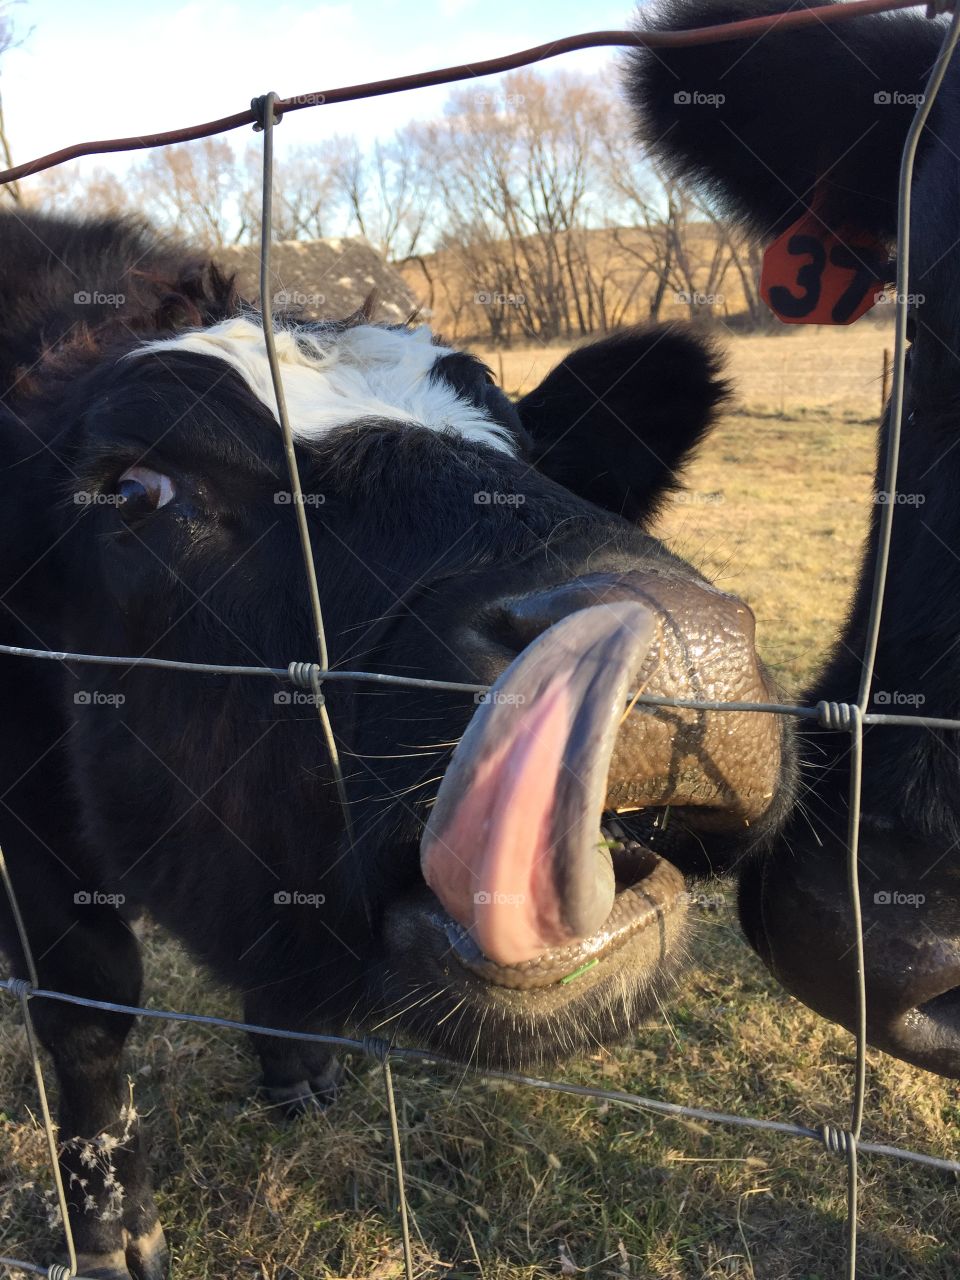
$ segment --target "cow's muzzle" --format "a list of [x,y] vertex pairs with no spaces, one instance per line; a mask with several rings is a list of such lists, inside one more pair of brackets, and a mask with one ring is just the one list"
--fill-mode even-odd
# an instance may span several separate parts
[[744,830],[767,812],[780,773],[780,727],[773,713],[712,711],[636,704],[636,693],[678,700],[769,701],[772,696],[754,649],[754,616],[742,602],[692,580],[630,571],[622,575],[589,575],[548,591],[500,601],[478,620],[472,644],[489,646],[490,638],[519,652],[480,703],[447,769],[420,845],[423,876],[444,909],[434,916],[455,953],[474,973],[498,985],[523,989],[561,982],[646,929],[664,931],[664,919],[683,912],[684,878],[671,864],[624,835],[613,814],[668,808],[705,837]]

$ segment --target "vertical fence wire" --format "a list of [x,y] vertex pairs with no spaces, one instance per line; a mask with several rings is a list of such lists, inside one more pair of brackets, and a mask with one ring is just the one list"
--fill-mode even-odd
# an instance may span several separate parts
[[857,1271],[858,1185],[857,1145],[861,1136],[866,1090],[867,1008],[864,941],[859,870],[859,843],[863,771],[863,716],[870,702],[888,576],[903,421],[905,387],[913,177],[919,142],[960,37],[960,4],[955,9],[910,126],[902,152],[898,186],[895,333],[893,384],[886,428],[886,456],[884,482],[887,501],[880,504],[875,567],[857,704],[850,707],[851,752],[848,815],[848,881],[855,947],[856,1059],[851,1125],[846,1144],[848,1172],[847,1253],[847,1280],[855,1280]]
[[392,1073],[389,1057],[385,1055],[383,1061],[383,1072],[392,1148],[399,1206],[405,1274],[406,1280],[413,1280],[413,1261],[409,1225],[409,1211],[406,1194],[403,1158]]
[[32,1016],[29,1004],[31,992],[39,987],[38,973],[27,931],[2,848],[0,846],[0,876],[11,911],[29,977],[29,987],[21,980],[17,994],[19,998],[22,1018],[41,1111],[42,1121],[65,1239],[69,1276],[75,1276],[77,1271],[77,1257],[60,1163],[56,1133],[49,1106],[43,1070]]
[[[897,285],[893,382],[886,432],[885,486],[890,499],[881,505],[871,599],[857,704],[839,704],[827,718],[828,727],[849,732],[851,740],[847,864],[856,966],[856,1068],[849,1130],[821,1127],[827,1149],[845,1155],[847,1164],[846,1275],[851,1280],[857,1276],[858,1150],[872,1146],[860,1143],[865,1108],[867,1021],[864,945],[859,878],[859,835],[863,773],[863,731],[876,661],[889,566],[904,405],[912,182],[918,143],[960,37],[960,8],[956,7],[909,131],[902,155],[898,193]],[[320,667],[309,664],[309,679],[337,791],[349,847],[353,847],[353,828],[341,763],[321,683],[330,666],[327,639],[300,474],[276,348],[271,295],[271,268],[273,176],[273,134],[277,96],[272,92],[252,101],[258,127],[263,133],[263,192],[261,218],[260,287],[264,342],[274,390],[297,523]],[[13,979],[3,984],[18,998],[40,1104],[42,1120],[65,1237],[69,1265],[44,1268],[9,1258],[0,1258],[0,1266],[58,1278],[76,1277],[77,1258],[58,1156],[57,1136],[48,1103],[43,1071],[29,1000],[41,993],[38,974],[27,931],[1,848],[0,875],[22,948],[29,980]],[[382,1067],[398,1201],[406,1280],[413,1280],[414,1271],[401,1141],[388,1044],[376,1043]],[[224,1020],[191,1015],[193,1021],[217,1024]],[[548,1082],[528,1080],[531,1086],[550,1087]],[[97,1007],[110,1007],[101,1002],[76,1000]],[[597,1096],[607,1096],[603,1090],[582,1090]],[[673,1107],[679,1115],[694,1109]]]
[[[311,536],[292,430],[289,418],[274,333],[271,288],[271,254],[273,235],[273,160],[276,93],[272,91],[252,101],[253,108],[259,115],[258,127],[263,133],[260,268],[260,285],[262,328],[283,442],[306,577],[309,604],[313,620],[321,671],[326,671],[329,665],[327,641]],[[341,762],[329,712],[318,674],[314,673],[312,680],[314,701],[333,775],[349,851],[354,848],[354,832]]]
[[919,141],[945,77],[947,69],[960,37],[960,5],[957,5],[909,129],[902,153],[898,191],[897,263],[895,309],[895,338],[893,384],[886,437],[887,452],[884,482],[888,500],[880,506],[877,552],[860,685],[857,701],[862,713],[867,710],[875,664],[889,563],[901,440],[905,385],[913,175]]

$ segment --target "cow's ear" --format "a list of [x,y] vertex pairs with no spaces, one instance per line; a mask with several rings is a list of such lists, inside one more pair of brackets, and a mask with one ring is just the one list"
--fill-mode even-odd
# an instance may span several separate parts
[[[914,13],[876,15],[780,31],[724,43],[630,53],[625,87],[638,115],[640,139],[662,157],[674,176],[691,179],[765,239],[772,239],[815,204],[818,216],[832,228],[858,228],[889,239],[895,235],[898,174],[902,145],[944,33],[944,25]],[[703,27],[812,7],[818,0],[666,0],[652,26],[661,29]]]
[[680,468],[713,424],[718,407],[728,395],[728,384],[720,377],[721,361],[713,348],[684,328],[663,326],[625,331],[573,351],[517,406],[523,425],[533,441],[533,459],[539,470],[568,489],[631,520],[646,521],[656,512],[658,500],[678,486]]

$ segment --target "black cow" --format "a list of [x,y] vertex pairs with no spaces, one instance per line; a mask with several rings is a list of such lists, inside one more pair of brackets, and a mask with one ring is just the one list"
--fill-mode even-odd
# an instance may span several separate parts
[[[628,79],[646,137],[679,173],[699,183],[760,236],[770,241],[812,209],[815,238],[826,228],[862,245],[864,235],[886,246],[896,238],[898,173],[904,140],[944,34],[944,24],[913,13],[867,17],[740,41],[634,57]],[[960,394],[960,61],[954,58],[921,141],[914,189],[907,403],[886,601],[869,710],[960,717],[960,452],[956,435]],[[921,1067],[957,1078],[960,1069],[960,737],[950,732],[876,726],[865,731],[861,870],[870,1041]],[[809,771],[803,799],[776,854],[755,862],[740,882],[741,917],[748,937],[779,979],[813,1008],[851,1028],[855,1022],[852,922],[845,876],[849,737],[812,730],[803,732],[802,752]],[[850,617],[808,700],[857,701],[874,569],[886,458],[880,447],[874,520]],[[660,16],[668,28],[707,25],[779,12],[783,5],[724,2],[673,4]],[[816,282],[814,255],[799,255],[809,274],[793,292],[798,301]]]
[[[312,697],[281,680],[82,666],[0,656],[0,834],[43,987],[136,1005],[142,976],[131,916],[144,906],[220,978],[243,990],[249,1020],[301,1030],[373,1026],[477,1063],[528,1064],[623,1035],[666,992],[684,925],[684,875],[720,868],[777,829],[792,798],[792,753],[778,716],[625,709],[628,693],[767,701],[775,692],[753,650],[753,616],[642,531],[725,396],[714,355],[692,338],[666,329],[627,332],[575,352],[515,406],[477,358],[440,346],[425,328],[375,326],[362,314],[342,323],[280,326],[276,332],[334,666],[497,687],[479,706],[469,693],[329,682],[324,690],[342,758],[353,837],[349,839]],[[258,318],[210,265],[130,221],[83,223],[8,213],[0,224],[0,352],[6,397],[0,433],[1,640],[34,648],[282,667],[317,654],[296,525]],[[63,1162],[84,1275],[155,1279],[163,1272],[163,1241],[119,1062],[131,1018],[36,1000],[32,1012],[60,1079]],[[266,1088],[285,1103],[329,1092],[336,1073],[330,1054],[259,1038]],[[17,976],[28,973],[6,905],[0,902],[0,927]],[[104,1135],[115,1174],[103,1179]]]

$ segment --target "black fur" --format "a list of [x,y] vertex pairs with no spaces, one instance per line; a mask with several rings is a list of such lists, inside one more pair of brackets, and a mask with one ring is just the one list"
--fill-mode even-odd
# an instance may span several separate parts
[[[772,239],[799,217],[819,193],[818,213],[828,225],[840,228],[847,223],[889,238],[896,233],[896,189],[900,147],[915,109],[895,96],[921,94],[944,28],[913,13],[876,15],[723,43],[629,55],[626,87],[638,113],[640,139],[664,157],[675,174],[697,181],[732,214],[745,220],[763,238]],[[708,26],[816,6],[817,0],[800,0],[791,7],[775,0],[678,0],[658,7],[654,20],[643,25],[665,30]],[[719,105],[676,102],[677,93],[723,96]],[[878,92],[891,95],[889,104],[875,101]]]
[[[563,361],[519,406],[521,421],[533,439],[532,459],[541,471],[565,487],[630,520],[649,521],[664,499],[680,485],[681,470],[710,428],[729,388],[720,376],[720,360],[709,346],[683,329],[666,327],[652,331],[628,331],[606,340],[603,361],[596,360],[596,346],[586,346]],[[561,433],[556,430],[557,421],[572,423]]]
[[[31,662],[0,656],[0,833],[45,987],[137,1004],[140,991],[139,950],[128,928],[129,913],[145,906],[222,979],[244,991],[249,1020],[299,1028],[334,1028],[388,1018],[431,991],[430,1007],[405,1012],[403,1026],[424,1043],[493,1062],[531,1061],[611,1038],[669,987],[667,964],[508,1002],[468,975],[451,976],[447,950],[409,925],[424,895],[417,843],[444,765],[476,706],[470,695],[331,684],[326,692],[346,771],[357,842],[349,848],[314,708],[279,682]],[[236,371],[216,359],[180,351],[124,359],[140,338],[233,316],[238,305],[230,284],[189,253],[128,222],[74,223],[8,214],[0,222],[5,303],[0,320],[8,392],[0,419],[0,639],[27,647],[284,667],[315,652],[295,522],[277,497],[289,488],[277,424]],[[306,493],[324,498],[309,509],[331,652],[337,666],[482,683],[497,677],[517,650],[487,626],[484,608],[592,574],[637,570],[702,586],[702,580],[641,528],[705,431],[724,392],[714,357],[692,339],[660,331],[629,333],[577,351],[515,409],[471,356],[450,356],[433,369],[513,433],[519,457],[402,423],[352,423],[296,450]],[[120,1130],[120,1055],[129,1020],[53,1004],[37,1008],[38,1027],[59,1068],[65,1171],[86,1177],[73,1136]],[[156,1224],[147,1175],[134,1132],[118,1173],[129,1193],[121,1222],[76,1208],[75,1228],[87,1253],[103,1258]],[[336,1080],[330,1056],[259,1044],[272,1099],[293,1103]],[[119,476],[139,464],[171,476],[178,492],[170,508],[130,521],[115,504]],[[765,819],[743,835],[748,844],[774,828],[789,801],[790,749],[785,741],[784,786]],[[670,858],[690,871],[703,845],[674,820]],[[16,974],[27,972],[5,904],[0,900],[0,930]],[[124,294],[124,303],[91,312],[75,291]],[[292,891],[324,897],[322,908],[276,897]],[[480,491],[512,495],[518,502],[477,504]],[[128,1246],[129,1270],[144,1273]]]

